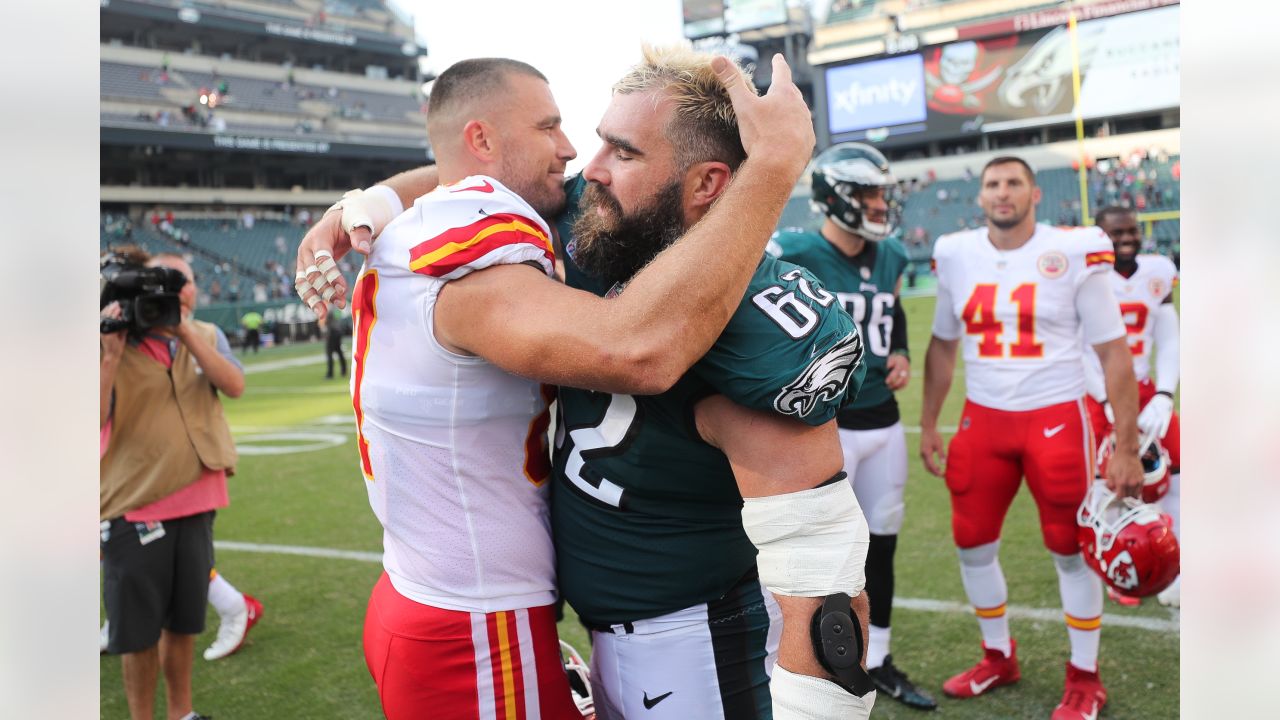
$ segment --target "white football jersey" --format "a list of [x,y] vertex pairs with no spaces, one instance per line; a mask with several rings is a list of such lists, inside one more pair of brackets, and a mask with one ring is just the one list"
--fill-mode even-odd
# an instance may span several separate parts
[[1137,256],[1137,269],[1131,277],[1126,278],[1118,272],[1110,272],[1112,283],[1126,328],[1128,344],[1134,357],[1134,367],[1136,378],[1140,381],[1149,379],[1151,374],[1151,357],[1154,344],[1154,321],[1156,313],[1178,282],[1178,271],[1172,261],[1164,256],[1151,254]]
[[383,230],[363,266],[352,299],[354,340],[351,387],[356,416],[361,466],[373,510],[384,528],[384,566],[396,591],[419,602],[448,609],[485,613],[550,604],[555,599],[554,564],[547,505],[550,469],[546,440],[552,389],[503,371],[482,358],[458,355],[440,346],[433,333],[436,298],[447,282],[493,265],[533,262],[551,276],[554,260],[548,225],[520,198],[491,177],[474,176],[424,195]]
[[[938,303],[932,334],[946,340],[962,339],[967,398],[977,404],[999,410],[1024,411],[1079,399],[1086,393],[1082,360],[1082,322],[1076,305],[1077,293],[1087,276],[1109,271],[1115,258],[1110,240],[1097,228],[1059,228],[1038,224],[1031,239],[1017,250],[1001,251],[989,241],[987,227],[944,235],[935,244],[934,259],[938,283]],[[1117,320],[1113,339],[1122,334]]]

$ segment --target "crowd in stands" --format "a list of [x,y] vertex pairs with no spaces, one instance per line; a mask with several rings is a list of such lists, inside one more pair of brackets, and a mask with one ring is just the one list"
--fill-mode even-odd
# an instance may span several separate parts
[[[248,209],[237,218],[176,218],[171,210],[154,209],[138,223],[126,216],[103,213],[100,224],[100,251],[105,252],[114,247],[135,243],[151,253],[174,252],[182,256],[202,280],[198,305],[252,303],[294,299],[294,251],[314,216],[309,209],[301,209],[265,218]],[[349,281],[353,281],[359,262],[345,257],[338,265]]]

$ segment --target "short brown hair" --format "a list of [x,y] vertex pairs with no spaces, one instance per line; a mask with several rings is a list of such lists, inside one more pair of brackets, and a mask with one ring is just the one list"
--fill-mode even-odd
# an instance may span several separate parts
[[984,165],[980,175],[980,180],[984,177],[987,170],[995,166],[1009,164],[1019,164],[1024,170],[1031,185],[1035,187],[1036,183],[1035,172],[1027,162],[1019,157],[1010,155],[994,157]]
[[[711,66],[714,55],[695,51],[685,46],[652,46],[647,44],[642,47],[642,60],[613,86],[614,93],[627,94],[661,89],[674,101],[675,109],[665,130],[674,147],[677,165],[683,170],[696,162],[719,161],[736,170],[746,157],[741,141],[735,112],[727,90]],[[743,72],[743,80],[752,88],[750,78]]]
[[505,58],[474,58],[460,61],[452,65],[439,75],[433,83],[428,100],[427,121],[429,135],[434,145],[442,139],[437,135],[448,130],[440,126],[440,122],[451,117],[454,112],[489,98],[503,91],[509,74],[521,74],[547,81],[546,77],[534,67],[521,61]]

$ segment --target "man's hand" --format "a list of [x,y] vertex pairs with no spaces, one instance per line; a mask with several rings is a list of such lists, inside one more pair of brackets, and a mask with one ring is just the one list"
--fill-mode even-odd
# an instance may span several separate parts
[[[101,334],[100,339],[102,355],[102,359],[114,362],[120,358],[126,343],[127,331],[122,330],[114,333]],[[100,318],[120,319],[122,312],[118,302],[113,301],[101,310]]]
[[336,264],[336,260],[342,258],[352,249],[367,255],[371,246],[372,239],[370,229],[366,227],[356,227],[349,233],[342,228],[343,209],[339,208],[323,215],[306,234],[298,250],[296,264],[295,287],[300,298],[320,319],[327,314],[327,302],[331,302],[339,308],[346,308],[348,287]]
[[725,86],[734,108],[744,149],[750,158],[778,163],[781,169],[798,179],[811,157],[815,144],[812,116],[801,93],[792,80],[791,71],[781,54],[775,54],[772,59],[772,84],[764,96],[757,95],[738,68],[728,58],[716,57],[712,62],[712,67]]
[[906,356],[899,353],[894,353],[889,356],[886,363],[886,376],[885,383],[888,389],[895,392],[906,387],[910,378],[910,361]]
[[930,473],[938,477],[944,477],[946,456],[945,445],[936,427],[921,427],[920,454],[926,468]]
[[1144,480],[1139,455],[1135,452],[1123,452],[1118,449],[1108,461],[1107,474],[1105,481],[1107,487],[1119,496],[1126,497],[1140,497]]
[[1173,412],[1173,400],[1167,394],[1155,394],[1140,412],[1137,419],[1137,424],[1141,434],[1145,436],[1153,434],[1157,437],[1163,439],[1168,431]]

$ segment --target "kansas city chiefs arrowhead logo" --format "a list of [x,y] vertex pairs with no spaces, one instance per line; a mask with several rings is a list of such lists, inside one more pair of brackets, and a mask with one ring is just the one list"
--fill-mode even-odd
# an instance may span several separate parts
[[859,334],[855,329],[825,352],[813,359],[798,377],[782,389],[775,399],[774,406],[779,413],[787,415],[807,416],[816,406],[819,401],[830,401],[838,398],[844,394],[853,373],[861,362],[864,354],[863,343]]
[[1119,589],[1131,589],[1137,587],[1138,581],[1136,570],[1130,553],[1126,550],[1119,553],[1107,567],[1106,574]]

